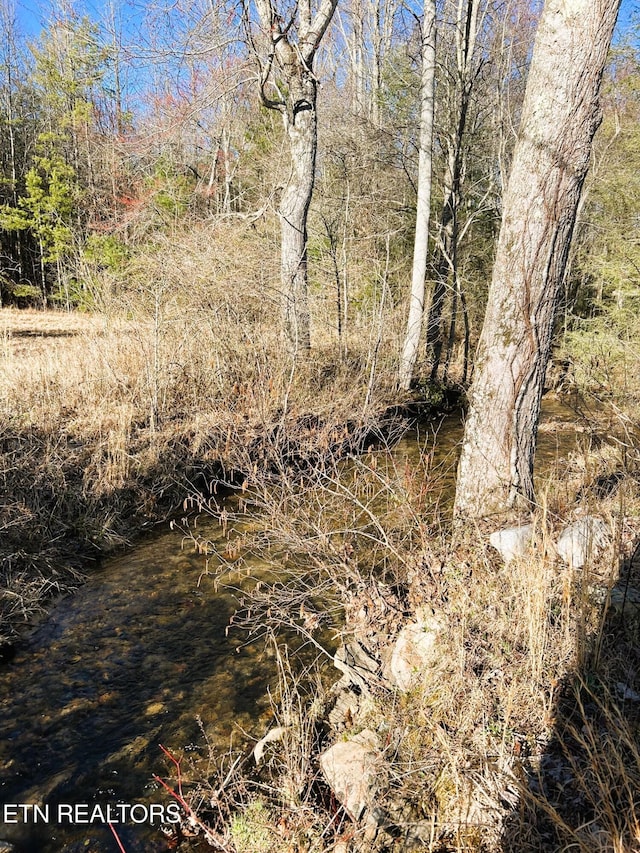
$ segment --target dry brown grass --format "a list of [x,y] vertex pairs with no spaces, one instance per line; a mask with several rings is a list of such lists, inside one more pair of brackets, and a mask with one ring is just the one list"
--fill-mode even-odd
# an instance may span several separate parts
[[[626,469],[613,492],[600,493],[601,447],[590,456],[570,458],[572,501],[607,518],[615,534],[611,549],[583,569],[571,570],[556,556],[553,544],[570,510],[567,487],[549,489],[536,517],[536,551],[505,566],[490,546],[485,525],[454,531],[437,523],[428,510],[433,473],[428,454],[409,470],[382,450],[302,482],[281,482],[276,494],[259,476],[249,478],[245,500],[264,513],[260,536],[241,543],[273,564],[274,585],[263,585],[247,603],[245,626],[255,633],[277,625],[322,642],[321,630],[330,626],[360,640],[375,658],[382,659],[402,623],[419,607],[432,607],[446,626],[439,639],[439,660],[414,690],[405,695],[375,683],[355,718],[346,721],[346,737],[365,727],[379,733],[384,767],[376,802],[396,836],[380,835],[375,842],[326,800],[315,757],[305,748],[306,784],[304,798],[292,803],[284,795],[291,768],[276,749],[272,776],[252,793],[272,817],[271,827],[283,850],[305,849],[283,840],[275,825],[305,826],[320,851],[348,838],[351,853],[380,850],[491,851],[526,853],[634,851],[640,843],[640,764],[637,745],[640,732],[640,621],[608,605],[608,591],[622,579],[640,590],[640,559],[621,568],[617,555],[629,552],[640,530],[639,496],[633,468]],[[298,731],[310,717],[308,701],[292,731]],[[326,745],[326,732],[319,726],[315,751]],[[406,838],[418,827],[421,840],[412,848]],[[293,682],[284,703],[291,714],[291,692],[304,687]],[[616,467],[609,452],[607,469]]]
[[[309,362],[293,366],[279,335],[276,268],[264,258],[266,237],[254,228],[221,223],[172,239],[161,239],[133,257],[117,282],[112,277],[100,291],[100,311],[90,314],[4,310],[0,314],[0,430],[5,500],[0,518],[3,540],[5,598],[14,599],[27,575],[43,594],[23,596],[20,610],[25,616],[47,596],[54,564],[78,567],[81,559],[134,536],[140,523],[171,513],[201,474],[200,488],[218,478],[231,478],[248,464],[267,470],[322,457],[329,449],[349,444],[354,431],[365,430],[394,398],[395,321],[387,314],[377,350],[364,324],[355,322],[349,333],[347,353],[337,351],[330,306],[322,293],[314,296],[314,352]],[[70,574],[61,572],[58,587],[64,588]],[[5,636],[14,629],[7,625],[0,632]],[[16,608],[6,605],[5,615]]]

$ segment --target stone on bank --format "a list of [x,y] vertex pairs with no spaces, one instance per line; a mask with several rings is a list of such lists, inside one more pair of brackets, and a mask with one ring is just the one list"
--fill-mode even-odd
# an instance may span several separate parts
[[379,760],[377,738],[371,730],[365,729],[348,741],[337,742],[320,756],[320,766],[327,782],[338,800],[352,819],[358,821],[365,810],[372,803]]
[[388,667],[389,680],[402,692],[407,692],[420,684],[428,670],[437,662],[439,655],[437,644],[438,636],[442,629],[442,623],[435,615],[424,613],[417,613],[417,620],[404,626],[399,633],[393,646]]
[[610,533],[608,525],[601,519],[595,516],[585,516],[585,517],[567,526],[562,532],[557,543],[557,551],[561,558],[570,566],[575,569],[582,568],[590,557],[608,546]]
[[524,525],[508,528],[496,531],[490,535],[489,542],[501,555],[506,564],[517,558],[526,555],[531,546],[533,537],[533,524]]

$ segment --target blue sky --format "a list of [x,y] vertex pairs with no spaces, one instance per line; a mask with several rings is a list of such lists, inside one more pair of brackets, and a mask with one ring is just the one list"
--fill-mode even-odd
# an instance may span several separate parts
[[640,6],[640,2],[637,0],[622,0],[616,32],[616,38],[624,38],[625,35],[629,33],[632,14],[637,13]]
[[[45,0],[16,0],[16,8],[18,19],[25,33],[30,36],[37,35],[45,23],[49,14],[50,4]],[[622,0],[616,35],[616,40],[622,38],[629,33],[632,15],[640,9],[640,0]],[[123,22],[126,28],[127,18],[131,23],[142,16],[145,6],[152,5],[144,0],[122,0],[114,4],[122,10]],[[100,0],[81,0],[73,5],[80,11],[85,10],[93,20],[99,21],[105,13],[106,4]]]
[[[65,2],[48,2],[48,0],[14,0],[17,18],[23,32],[29,37],[37,36],[46,24],[51,15],[52,8],[61,8]],[[86,14],[94,21],[99,22],[106,17],[108,6],[112,5],[121,10],[124,21],[128,18],[132,20],[139,19],[142,9],[148,4],[143,0],[117,0],[113,3],[96,0],[73,0],[69,4],[81,14]]]

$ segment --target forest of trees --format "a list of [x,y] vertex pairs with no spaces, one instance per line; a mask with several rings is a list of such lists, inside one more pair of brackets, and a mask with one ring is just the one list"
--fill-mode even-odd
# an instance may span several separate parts
[[[271,2],[220,4],[194,1],[164,9],[153,4],[140,11],[111,5],[95,20],[61,0],[38,36],[26,36],[10,0],[4,0],[1,69],[1,111],[0,298],[3,305],[92,309],[127,289],[131,263],[157,251],[163,239],[178,244],[192,231],[224,221],[256,229],[255,252],[281,264],[278,296],[285,339],[294,355],[313,346],[314,302],[323,304],[323,320],[339,352],[347,354],[350,329],[375,325],[391,312],[408,325],[400,365],[399,386],[438,381],[467,384],[473,372],[472,355],[479,338],[541,3],[536,0],[443,0],[416,5],[409,0],[355,0],[286,6]],[[580,333],[581,323],[612,315],[618,323],[635,307],[636,253],[633,242],[621,252],[610,241],[620,240],[638,215],[631,187],[636,172],[628,155],[638,149],[638,54],[631,44],[618,43],[610,55],[604,94],[604,123],[592,156],[594,177],[585,195],[574,248],[554,285],[566,332]],[[609,187],[619,187],[627,203],[613,208]],[[618,6],[608,3],[610,30]]]
[[[153,5],[133,24],[114,8],[93,21],[62,2],[38,37],[24,35],[10,2],[4,3],[0,86],[2,93],[2,304],[40,304],[88,307],[98,296],[90,287],[91,268],[122,264],[130,254],[162,232],[174,232],[215,216],[268,216],[277,211],[287,166],[282,154],[283,122],[267,108],[284,103],[292,86],[279,54],[273,57],[263,38],[271,4],[254,8],[204,3],[182,4],[169,15]],[[390,288],[393,301],[403,301],[415,218],[422,7],[395,1],[360,0],[322,10],[324,28],[334,19],[320,47],[310,79],[319,89],[319,150],[309,254],[324,261],[312,275],[327,287],[354,274],[344,268],[355,243],[370,260],[391,256]],[[500,208],[500,199],[519,114],[538,5],[524,0],[456,3],[439,3],[436,121],[434,135],[434,181],[428,279],[437,283],[429,324],[429,345],[447,374],[460,327],[477,326]],[[284,6],[281,12],[291,55],[296,56],[304,39],[303,27]],[[368,282],[360,281],[336,296],[337,303],[357,302]]]

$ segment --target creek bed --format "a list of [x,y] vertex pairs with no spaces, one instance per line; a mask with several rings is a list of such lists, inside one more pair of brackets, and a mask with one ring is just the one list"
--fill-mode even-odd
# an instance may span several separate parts
[[[52,816],[60,804],[89,803],[166,803],[168,799],[151,776],[169,773],[168,763],[159,749],[160,742],[174,749],[204,751],[204,733],[217,748],[225,749],[239,725],[251,732],[270,708],[265,691],[276,675],[272,661],[265,661],[263,645],[241,646],[244,637],[225,632],[237,604],[236,596],[222,590],[212,595],[211,583],[198,584],[205,562],[176,531],[164,530],[122,557],[107,561],[74,596],[61,601],[3,671],[0,686],[0,804],[49,803]],[[14,842],[23,853],[78,849],[96,851],[117,849],[109,827],[97,825],[73,827],[29,822],[24,825],[7,824],[0,828],[0,838]],[[128,851],[169,849],[157,829],[140,824],[117,829]],[[224,537],[218,524],[210,523],[206,536],[220,541]]]
[[[242,645],[246,637],[226,629],[238,603],[235,595],[222,589],[214,593],[210,579],[201,582],[205,559],[175,531],[165,529],[137,545],[131,552],[106,562],[73,597],[62,599],[0,674],[0,805],[30,803],[49,807],[50,822],[4,823],[0,813],[0,838],[15,844],[20,853],[52,853],[63,850],[93,853],[118,849],[110,828],[102,823],[71,825],[54,820],[60,806],[87,804],[89,813],[95,804],[168,804],[168,796],[152,778],[171,773],[159,743],[181,753],[206,754],[207,742],[224,751],[240,730],[262,736],[272,715],[266,691],[278,681],[275,666],[261,643]],[[438,422],[427,424],[401,440],[393,450],[397,463],[411,465],[422,455],[431,453],[442,471],[438,499],[446,503],[452,493],[461,425],[459,416],[449,416]],[[170,849],[156,825],[126,823],[116,827],[127,853]],[[575,433],[564,431],[541,434],[540,451],[545,467],[575,446]],[[211,520],[202,532],[223,550],[227,540],[222,528]],[[571,413],[547,408],[546,416],[567,421]],[[265,567],[250,559],[244,566],[257,574]]]

